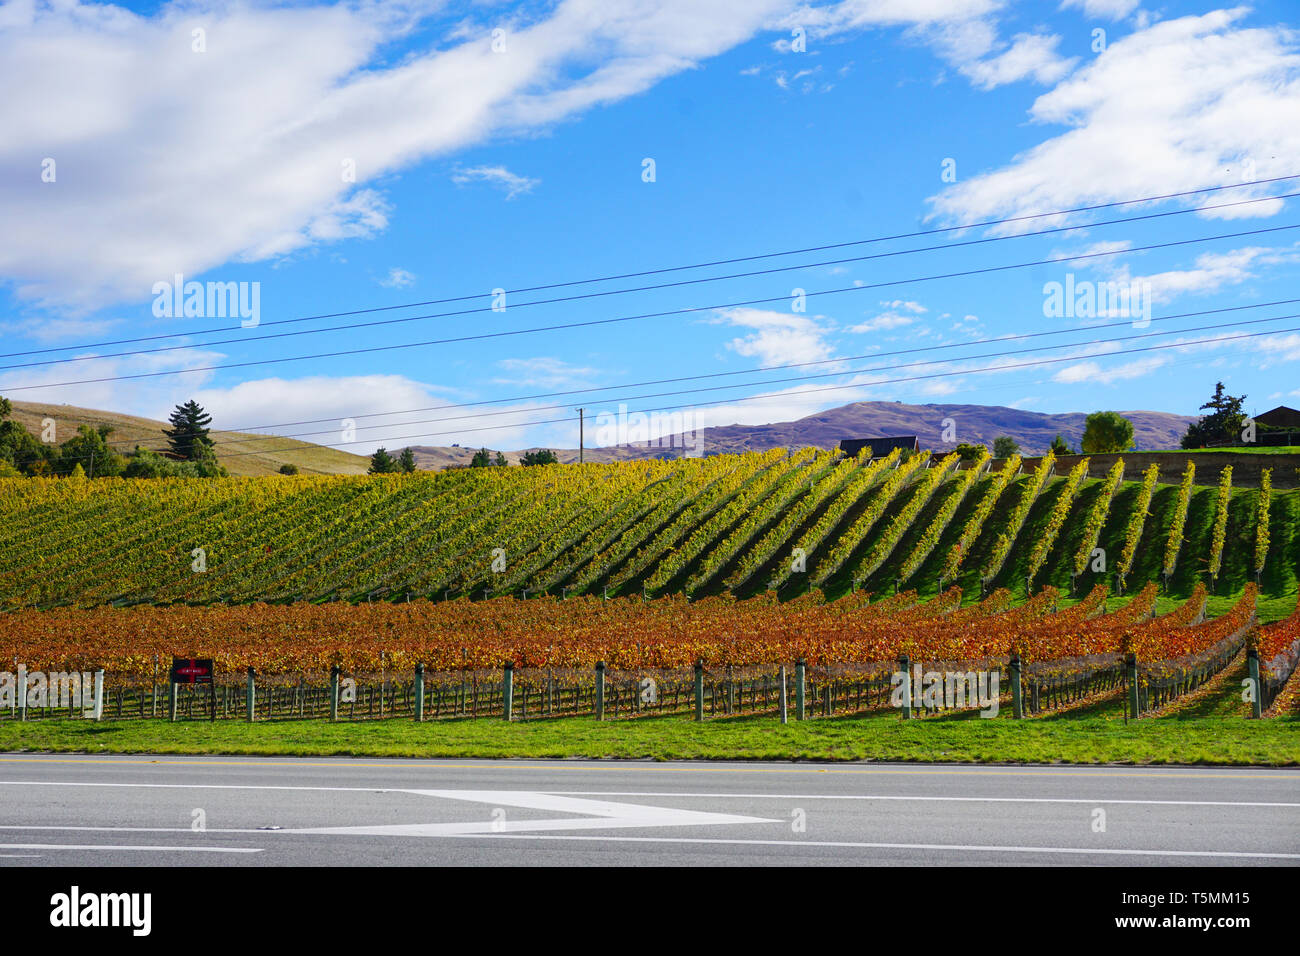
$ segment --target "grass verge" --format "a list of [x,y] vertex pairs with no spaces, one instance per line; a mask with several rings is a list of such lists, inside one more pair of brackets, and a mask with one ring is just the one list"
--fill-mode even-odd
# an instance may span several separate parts
[[1300,718],[1286,717],[1265,721],[1219,716],[1161,718],[1127,722],[1109,711],[1034,720],[947,718],[903,721],[894,713],[824,718],[782,725],[772,716],[712,719],[702,725],[682,716],[599,722],[586,717],[509,723],[487,719],[417,723],[401,720],[331,724],[322,721],[236,722],[89,721],[61,719],[0,723],[0,750],[110,753],[316,755],[404,757],[695,759],[1045,763],[1194,764],[1300,766]]

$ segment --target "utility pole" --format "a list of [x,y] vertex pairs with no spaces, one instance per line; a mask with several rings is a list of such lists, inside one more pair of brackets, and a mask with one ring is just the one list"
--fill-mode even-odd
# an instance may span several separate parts
[[584,409],[580,408],[578,409],[580,428],[580,438],[579,461],[580,464],[584,462]]

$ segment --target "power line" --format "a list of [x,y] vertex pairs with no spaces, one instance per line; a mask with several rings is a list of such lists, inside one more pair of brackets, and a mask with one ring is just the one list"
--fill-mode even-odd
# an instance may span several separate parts
[[[1025,339],[1060,336],[1106,329],[1115,329],[1132,324],[1131,319],[1080,328],[1053,329],[987,338],[975,338],[965,342],[954,342],[881,352],[867,352],[861,355],[844,355],[833,358],[738,369],[726,372],[706,372],[699,375],[686,375],[607,385],[599,385],[581,389],[565,389],[558,392],[540,392],[527,395],[511,395],[505,398],[488,398],[473,402],[446,403],[415,408],[391,408],[385,411],[367,412],[346,416],[351,419],[367,419],[390,415],[414,415],[420,412],[503,404],[509,402],[527,402],[542,398],[557,398],[566,395],[582,395],[619,389],[632,389],[647,385],[669,385],[684,381],[698,381],[742,375],[756,375],[763,372],[777,372],[795,368],[809,368],[815,365],[830,365],[869,359],[876,360],[898,355],[908,355],[1008,342],[1016,342]],[[1299,298],[1252,303],[1247,306],[1229,306],[1151,317],[1152,324],[1202,316],[1283,306],[1300,302]],[[231,433],[255,432],[270,428],[293,428],[299,425],[319,425],[338,418],[293,420],[278,423],[207,429],[212,432]],[[245,438],[217,438],[220,445],[237,445],[289,437],[282,434],[258,434]],[[1253,320],[1249,323],[1229,323],[1190,329],[1177,329],[1173,334],[1236,325],[1244,325],[1289,319],[1293,316],[1275,316],[1270,319]],[[107,445],[139,445],[133,438],[113,438]],[[1099,338],[1081,342],[1072,342],[1065,346],[1077,349],[1099,343]],[[184,438],[200,436],[208,432],[183,432],[170,437]],[[944,362],[957,362],[981,356],[951,356]],[[375,426],[389,429],[393,424]]]
[[[357,419],[523,401],[654,385],[758,373],[944,350],[1130,326],[1131,319],[1079,328],[1068,328],[1016,334],[912,348],[753,368],[582,388],[422,407],[409,409],[354,414],[346,417]],[[1150,322],[1160,322],[1298,303],[1300,297],[1153,317]],[[330,422],[337,418],[327,418],[217,429],[223,432],[252,432],[264,429],[292,427]],[[1080,348],[1093,342],[1073,343]]]
[[[864,383],[818,387],[783,392],[780,397],[794,395],[861,388],[965,375],[1012,370],[1080,360],[1081,356],[1068,356],[987,368],[944,372]],[[1300,327],[1220,337],[1190,342],[1172,343],[1121,350],[1091,357],[1100,358],[1231,341],[1300,331]],[[386,439],[391,442],[442,435],[526,427],[534,425],[570,422],[572,417],[567,416],[562,418],[434,432],[429,432]],[[768,399],[774,396],[758,395],[711,403],[691,403],[637,410],[642,413],[692,409]],[[232,453],[229,457],[266,454],[264,451]],[[361,442],[330,443],[323,446],[336,448]]]
[[[1049,212],[1010,217],[898,234],[690,264],[503,290],[506,295],[534,292],[650,276],[869,244],[947,233],[1151,202],[1285,181],[1300,178],[1300,174],[1090,205]],[[261,327],[275,326],[474,300],[493,293],[478,293],[393,305],[298,317],[264,323]],[[62,346],[0,354],[2,358],[104,347],[188,336],[229,332],[228,326],[210,329],[170,333],[79,345]],[[1278,195],[1093,223],[1091,227],[1144,220],[1293,197],[1296,193]],[[885,254],[896,255],[953,248],[986,242],[1029,237],[1064,231],[1079,227],[1070,226]],[[722,280],[738,276],[724,276],[692,280],[688,282],[598,293],[517,304],[514,308],[669,287],[673,285]],[[739,277],[873,258],[867,256],[824,263],[812,263],[744,274]],[[359,324],[311,330],[300,335],[365,326]],[[395,320],[408,321],[445,316],[436,314]],[[259,336],[230,341],[246,341],[275,336]],[[445,315],[452,316],[465,313],[453,312]]]
[[[1161,336],[1261,324],[1300,317],[1300,312],[1287,315],[1155,332],[1140,335],[1124,336],[1024,349],[995,352],[958,357],[948,357],[898,365],[877,366],[868,368],[844,369],[827,372],[719,386],[702,387],[639,395],[612,397],[607,401],[625,401],[701,392],[750,387],[766,387],[787,382],[900,369],[958,361],[989,359],[1067,348],[1076,349]],[[447,417],[361,426],[361,430],[399,427],[405,425],[426,424],[520,414],[518,410],[509,409],[502,411],[472,413]],[[338,426],[329,429],[291,434],[262,435],[230,439],[215,439],[213,445],[222,447],[283,438],[302,439],[339,432]],[[781,367],[777,368],[794,368],[812,365],[836,364],[863,359],[878,359],[884,356],[868,354]],[[580,407],[583,401],[571,403],[535,406],[530,411]],[[685,376],[666,382],[713,378],[715,375]],[[603,389],[572,390],[576,393],[637,386],[608,386]],[[410,412],[373,413],[365,417],[405,414]],[[429,410],[462,408],[467,406],[444,405]],[[730,374],[755,374],[763,370],[755,369]],[[302,424],[317,424],[336,419],[326,419]],[[129,440],[116,444],[132,444]],[[289,427],[285,426],[261,426],[266,427]]]
[[[1093,356],[1073,355],[1013,364],[931,373],[876,381],[814,387],[784,391],[779,397],[850,389],[873,388],[883,385],[904,383],[965,375],[1005,371],[1081,360],[1087,358],[1102,359],[1114,356],[1192,347],[1300,331],[1299,327],[1188,341],[1122,349]],[[444,435],[527,427],[538,425],[570,422],[570,417],[474,427],[391,437],[384,439],[385,443]],[[706,408],[715,406],[772,399],[773,395],[762,394],[709,403],[690,403],[637,410],[641,413]],[[1091,343],[1078,343],[972,357],[977,358],[1001,357],[1053,348],[1079,348],[1091,344],[1105,344],[1102,340]],[[225,454],[224,459],[273,454],[278,452],[298,450],[294,445],[276,449],[261,449]],[[850,370],[827,374],[832,375],[857,375],[873,371],[887,371],[890,367]],[[1120,341],[1147,338],[1153,335],[1170,335],[1192,330],[1174,330],[1167,332],[1117,338],[1112,341]],[[365,442],[355,441],[335,443],[316,443],[318,447],[340,448]],[[394,427],[411,424],[434,423],[450,419],[434,419],[427,422],[409,422],[375,427]],[[639,398],[688,393],[707,389],[689,389],[678,392],[669,392],[658,395],[632,397]],[[1274,321],[1298,316],[1290,315],[1251,322]],[[293,436],[264,436],[269,439],[285,439]],[[913,365],[941,364],[937,361],[917,363]],[[89,456],[76,456],[73,460],[83,459]],[[757,386],[772,383],[749,383]],[[486,417],[485,414],[465,417]],[[1250,323],[1230,323],[1226,325],[1237,325]],[[560,408],[570,406],[550,406]]]
[[[720,304],[523,329],[507,330],[416,342],[269,359],[262,359],[216,365],[49,383],[5,387],[10,392],[190,374],[197,372],[249,367],[348,356],[507,337],[551,331],[607,325],[649,318],[657,318],[788,301],[787,295]],[[807,292],[805,298],[862,291],[915,283],[988,274],[1045,265],[1052,265],[1083,260],[1284,231],[1300,228],[1300,223],[1141,246],[997,266]]]
[[[1174,329],[1137,335],[1092,340],[1087,342],[1042,346],[1032,348],[979,354],[962,357],[956,361],[991,359],[1061,349],[1077,349],[1100,345],[1194,332],[1244,326],[1300,318],[1300,312],[1275,317],[1214,324],[1186,329]],[[611,398],[610,401],[629,401],[694,393],[753,387],[767,387],[788,382],[918,367],[953,362],[953,358],[940,358],[903,364],[840,370],[759,381],[687,389]],[[484,412],[415,421],[362,426],[362,429],[389,428],[413,424],[425,424],[518,414],[518,410]],[[337,428],[279,436],[298,439],[337,432]],[[534,411],[571,408],[577,408],[582,402],[534,407]],[[273,436],[260,436],[256,438],[225,440],[220,445],[240,444]]]

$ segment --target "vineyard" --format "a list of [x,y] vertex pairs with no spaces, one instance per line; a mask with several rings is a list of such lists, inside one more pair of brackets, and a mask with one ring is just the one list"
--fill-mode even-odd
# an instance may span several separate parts
[[[312,716],[337,709],[340,679],[362,687],[362,716],[409,714],[453,715],[609,713],[620,716],[695,708],[697,715],[769,710],[787,697],[817,714],[891,706],[891,676],[909,668],[993,674],[1017,717],[1081,706],[1098,695],[1121,697],[1132,716],[1171,706],[1249,657],[1271,714],[1295,709],[1300,492],[1233,486],[1231,471],[1198,476],[1191,461],[1179,485],[1158,484],[1156,469],[1127,476],[1122,460],[1094,479],[1085,460],[1059,476],[1052,455],[1034,462],[893,454],[778,451],[625,464],[470,469],[400,476],[131,481],[0,480],[0,654],[33,670],[107,673],[109,711],[123,717],[157,715],[160,672],[172,655],[213,657],[224,680],[220,697],[186,697],[187,714]],[[922,696],[918,712],[945,709]]]
[[[892,454],[878,459],[809,450],[777,451],[670,461],[449,471],[405,476],[126,480],[0,479],[0,609],[182,604],[186,605],[519,597],[755,595],[771,591],[783,599],[818,589],[833,597],[861,589],[880,595],[915,589],[924,599],[958,585],[967,604],[1003,587],[1020,599],[1048,584],[1076,599],[1103,582],[1120,595],[1157,580],[1167,596],[1186,598],[1201,580],[1224,601],[1255,580],[1264,596],[1281,598],[1296,591],[1298,492],[1233,487],[1231,473],[1198,476],[1190,463],[1180,486],[1156,484],[1156,472],[1127,476],[1121,460],[1102,478],[1088,478],[1086,462],[1059,476],[1050,455],[1028,470],[1017,456],[1002,463]],[[1268,619],[1290,613],[1269,604]]]

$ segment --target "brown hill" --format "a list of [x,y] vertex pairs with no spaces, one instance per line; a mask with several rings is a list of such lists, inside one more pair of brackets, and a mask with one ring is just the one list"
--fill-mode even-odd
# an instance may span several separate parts
[[[296,464],[302,474],[365,474],[369,463],[365,457],[294,439],[235,432],[214,431],[210,433],[216,442],[218,460],[234,475],[254,476],[276,473],[284,463]],[[112,412],[60,405],[14,401],[12,418],[40,438],[44,419],[53,419],[55,426],[55,441],[60,443],[75,435],[79,425],[110,425],[114,430],[109,439],[116,451],[127,454],[137,445],[153,450],[163,450],[168,444],[162,430],[168,425],[155,420]]]
[[[1014,439],[1025,453],[1044,453],[1058,433],[1075,449],[1082,438],[1087,412],[1048,414],[998,406],[933,404],[911,405],[896,402],[861,402],[830,409],[798,420],[760,425],[731,425],[705,428],[703,446],[707,454],[766,450],[775,447],[834,447],[841,439],[917,435],[922,448],[940,451],[953,447],[942,438],[948,420],[952,421],[956,441],[991,445],[995,438],[1006,435]],[[1187,427],[1197,417],[1150,411],[1123,411],[1123,415],[1134,424],[1135,444],[1139,450],[1176,449]],[[587,448],[585,455],[587,461],[602,462],[667,456],[676,458],[684,444],[678,438],[662,447],[631,447]],[[413,448],[421,468],[467,465],[476,448],[420,446]],[[560,462],[577,461],[577,449],[555,449]],[[515,464],[521,452],[506,452],[507,459]]]
[[[1047,414],[997,406],[965,405],[910,405],[893,402],[861,402],[830,409],[798,420],[753,426],[736,424],[705,429],[703,447],[708,454],[766,450],[775,447],[833,447],[842,439],[916,434],[923,448],[942,451],[951,446],[942,441],[946,420],[952,420],[957,441],[988,444],[1001,435],[1012,436],[1026,453],[1043,453],[1058,432],[1077,449],[1087,413]],[[219,459],[234,475],[263,475],[277,472],[282,464],[293,463],[305,474],[363,474],[368,468],[368,458],[294,439],[215,430]],[[39,436],[44,418],[54,418],[59,443],[72,436],[80,424],[112,425],[114,446],[125,453],[137,444],[156,450],[166,447],[163,422],[118,413],[60,405],[14,402],[13,418]],[[1193,417],[1148,411],[1121,412],[1133,422],[1138,450],[1175,449]],[[683,441],[676,439],[662,447],[628,446],[585,449],[585,460],[599,463],[680,455]],[[418,468],[430,470],[468,466],[477,446],[413,446]],[[561,463],[577,462],[578,449],[554,449]],[[512,466],[530,448],[504,452]]]

